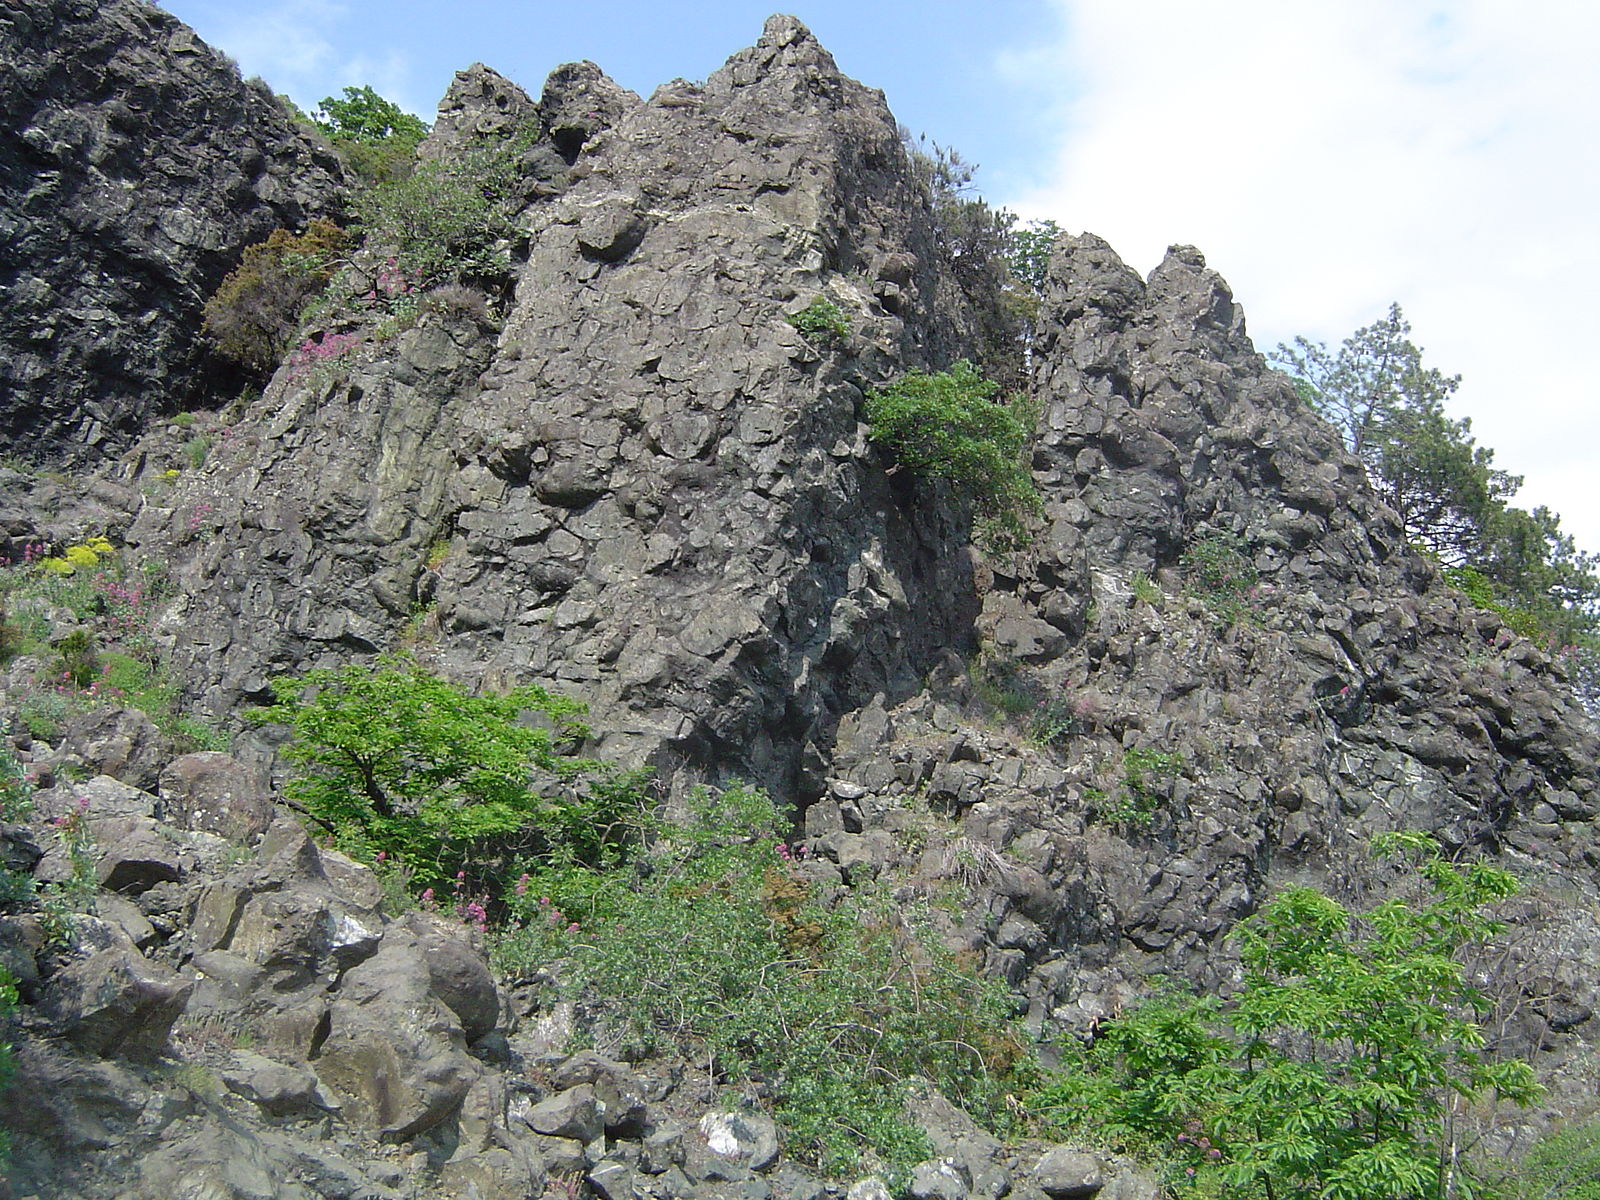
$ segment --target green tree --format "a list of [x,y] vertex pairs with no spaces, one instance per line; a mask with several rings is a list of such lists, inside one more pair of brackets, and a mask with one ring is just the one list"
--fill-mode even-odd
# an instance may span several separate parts
[[1399,515],[1410,541],[1437,557],[1451,580],[1477,603],[1501,612],[1515,629],[1564,657],[1581,696],[1592,705],[1600,700],[1600,559],[1579,551],[1548,508],[1524,511],[1508,504],[1522,479],[1493,467],[1493,452],[1474,443],[1469,421],[1451,419],[1443,408],[1460,381],[1424,365],[1398,304],[1383,320],[1355,332],[1336,352],[1304,338],[1279,346],[1272,359],[1292,374],[1304,398],[1340,430],[1348,447],[1364,461],[1374,487]]
[[1008,405],[995,402],[998,385],[983,378],[971,364],[963,359],[941,373],[910,372],[889,387],[868,391],[866,406],[870,440],[883,443],[899,464],[925,477],[943,479],[976,507],[981,537],[1001,549],[1026,539],[1027,517],[1039,508],[1040,498],[1023,456],[1032,434],[1033,413],[1025,398],[1018,394]]
[[376,93],[370,85],[343,88],[343,98],[325,97],[311,117],[312,123],[330,139],[350,167],[370,183],[391,181],[408,174],[415,158],[415,150],[429,130],[425,122]]
[[1410,340],[1411,328],[1396,303],[1385,318],[1350,335],[1336,353],[1303,337],[1277,348],[1271,359],[1294,376],[1303,396],[1340,431],[1349,449],[1366,464],[1372,484],[1399,515],[1410,539],[1437,555],[1447,565],[1459,565],[1480,553],[1485,526],[1498,505],[1515,492],[1522,480],[1492,467],[1493,451],[1475,445],[1468,421],[1448,418],[1443,407],[1459,386],[1460,378],[1423,365],[1422,353]]
[[367,236],[366,248],[393,254],[400,272],[415,286],[431,286],[464,276],[496,276],[509,267],[504,254],[497,252],[494,244],[514,233],[516,170],[515,142],[498,149],[480,149],[449,159],[420,164],[409,175],[366,190],[354,201],[356,223]]
[[1055,220],[1038,220],[1028,222],[1025,227],[1012,229],[1007,257],[1012,277],[1036,297],[1042,296],[1046,282],[1049,259],[1055,244],[1064,232]]
[[[472,888],[496,890],[514,859],[593,859],[599,856],[620,807],[636,800],[633,789],[618,786],[618,776],[571,752],[585,734],[581,705],[529,684],[501,696],[473,695],[404,658],[392,657],[377,665],[322,669],[273,682],[277,703],[258,711],[259,719],[288,725],[294,736],[286,752],[295,769],[284,793],[344,851],[363,860],[400,859],[414,872],[414,888],[441,887],[465,872]],[[549,786],[535,787],[536,774]]]
[[1521,1061],[1497,1061],[1486,1049],[1477,1016],[1487,1005],[1457,955],[1503,929],[1488,910],[1518,888],[1512,875],[1485,864],[1454,865],[1443,860],[1427,835],[1398,834],[1379,839],[1378,848],[1407,858],[1427,889],[1426,897],[1393,899],[1360,916],[1311,888],[1282,891],[1236,931],[1245,977],[1231,1000],[1168,994],[1105,1026],[1078,1066],[1045,1091],[1045,1102],[1065,1114],[1078,1107],[1125,1138],[1172,1151],[1185,1177],[1235,1196],[1285,1200],[1444,1200],[1460,1183],[1452,1113],[1455,1105],[1489,1093],[1524,1105],[1541,1094],[1530,1067]]

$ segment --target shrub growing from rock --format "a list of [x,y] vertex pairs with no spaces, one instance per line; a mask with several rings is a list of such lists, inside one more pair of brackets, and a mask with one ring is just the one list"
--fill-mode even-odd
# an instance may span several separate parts
[[266,240],[246,249],[240,266],[227,277],[205,307],[205,329],[219,351],[226,357],[262,375],[273,370],[294,341],[302,312],[308,301],[326,286],[348,244],[347,234],[329,221],[313,220],[304,234],[296,235],[282,229],[274,231]]
[[969,361],[962,360],[942,373],[909,372],[893,385],[870,391],[865,404],[871,439],[885,446],[898,464],[924,477],[944,480],[976,509],[980,539],[999,549],[1009,548],[1026,540],[1027,519],[1041,503],[1023,456],[1032,432],[1033,412],[1021,394],[1005,404],[995,402],[998,385],[982,377]]
[[610,771],[571,752],[585,734],[581,704],[529,684],[500,696],[475,695],[398,655],[376,665],[314,670],[273,682],[277,703],[258,711],[258,718],[287,725],[295,736],[286,753],[296,769],[284,792],[338,848],[360,861],[404,864],[415,891],[499,897],[500,885],[515,860],[598,864],[615,838],[626,836],[626,811],[641,804],[638,777]]
[[1006,1009],[1004,989],[951,955],[910,905],[897,904],[865,887],[825,903],[781,833],[789,823],[762,791],[736,786],[694,793],[680,822],[655,824],[648,849],[630,870],[535,872],[519,884],[518,925],[500,938],[496,959],[508,973],[537,970],[553,958],[564,959],[563,976],[596,1024],[596,1040],[631,1052],[666,1051],[708,1065],[729,1088],[768,1087],[791,1153],[833,1172],[857,1169],[864,1151],[878,1155],[902,1181],[931,1148],[904,1111],[908,1085],[923,1078],[980,1120],[1003,1120],[1005,1095],[1029,1079],[1032,1061]]
[[1458,1151],[1449,1117],[1452,1103],[1490,1096],[1527,1104],[1541,1093],[1528,1063],[1490,1056],[1476,1016],[1485,1003],[1456,955],[1503,929],[1488,910],[1518,889],[1508,872],[1480,863],[1459,866],[1443,860],[1426,834],[1389,834],[1377,847],[1408,859],[1429,895],[1393,899],[1359,916],[1311,887],[1289,887],[1237,930],[1244,970],[1243,986],[1228,1001],[1175,993],[1155,998],[1124,1018],[1105,1023],[1083,1058],[1039,1094],[1046,1116],[1067,1127],[1084,1123],[1175,1160],[1175,1175],[1199,1194],[1284,1200],[1438,1200],[1459,1193]]

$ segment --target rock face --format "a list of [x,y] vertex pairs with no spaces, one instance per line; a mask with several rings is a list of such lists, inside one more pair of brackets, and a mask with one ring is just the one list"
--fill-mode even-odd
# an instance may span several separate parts
[[[640,100],[586,62],[557,69],[538,101],[482,65],[459,74],[421,156],[447,162],[511,136],[521,183],[506,277],[428,307],[410,327],[349,324],[350,353],[330,371],[283,369],[199,468],[161,492],[100,480],[101,512],[139,512],[126,541],[172,565],[177,592],[158,633],[189,698],[219,717],[267,696],[272,677],[408,648],[432,667],[486,689],[536,681],[589,702],[598,756],[655,767],[667,793],[705,779],[758,781],[796,808],[813,877],[834,888],[887,879],[900,896],[953,898],[944,934],[1011,984],[1038,1032],[1088,1037],[1163,974],[1226,990],[1237,975],[1226,934],[1278,884],[1307,881],[1356,895],[1387,885],[1361,849],[1375,832],[1421,827],[1453,853],[1493,853],[1529,880],[1491,997],[1498,1044],[1541,1065],[1560,1104],[1593,1092],[1600,972],[1595,731],[1552,660],[1452,591],[1405,540],[1338,439],[1256,355],[1227,284],[1186,246],[1142,280],[1090,234],[1057,245],[1030,358],[1041,416],[1031,465],[1045,501],[1034,546],[1002,558],[977,555],[952,497],[889,467],[860,418],[863,393],[907,371],[975,354],[978,329],[881,96],[844,77],[802,25],[781,16],[703,85],[675,82]],[[682,1070],[556,1053],[576,1017],[529,987],[499,987],[460,924],[427,912],[391,919],[377,878],[277,815],[257,765],[213,752],[182,757],[136,713],[77,717],[36,764],[98,776],[39,793],[41,818],[83,822],[94,853],[7,825],[0,852],[39,879],[100,890],[71,950],[50,949],[39,920],[0,917],[0,961],[22,981],[21,1075],[39,1103],[19,1119],[19,1186],[43,1196],[512,1197],[589,1185],[598,1196],[817,1199],[823,1185],[783,1157],[777,1130],[755,1109],[689,1109]],[[231,247],[335,194],[334,168],[167,16],[140,6],[40,2],[0,15],[21,66],[0,85],[18,139],[0,160],[0,186],[67,189],[4,209],[28,255],[4,329],[14,379],[33,378],[56,313],[63,405],[31,408],[16,437],[90,444],[138,421],[111,380],[187,380],[201,270],[225,270]],[[1155,1183],[1070,1147],[1006,1147],[931,1092],[909,1106],[936,1156],[912,1172],[913,1196],[1154,1197]],[[17,541],[80,521],[73,497],[0,474],[0,532]],[[121,344],[129,313],[148,313],[150,358],[119,352],[121,378],[71,347]],[[227,159],[193,116],[207,106],[243,121],[253,152]],[[849,335],[813,343],[786,320],[822,297],[840,308]],[[194,148],[146,160],[129,122]],[[97,199],[132,170],[162,203]],[[107,96],[63,100],[78,63]],[[73,214],[116,211],[127,238]],[[864,1179],[850,1196],[888,1195],[882,1180]],[[127,84],[151,62],[160,87]]]
[[0,243],[6,248],[0,266],[0,436],[12,450],[47,457],[83,457],[125,445],[150,413],[230,398],[240,383],[206,362],[200,333],[202,306],[248,245],[281,226],[301,228],[310,217],[337,214],[346,188],[345,173],[330,149],[294,124],[264,83],[241,81],[238,70],[175,18],[143,0],[19,0],[0,11]]
[[[703,775],[745,776],[800,795],[820,789],[818,771],[839,715],[879,692],[910,695],[939,647],[963,641],[976,608],[967,548],[948,507],[887,474],[856,416],[864,389],[913,364],[944,364],[961,350],[965,316],[937,251],[892,118],[878,95],[843,77],[802,25],[774,17],[760,41],[701,85],[675,84],[640,102],[585,64],[556,71],[539,106],[542,138],[563,170],[540,186],[520,220],[529,233],[513,301],[497,338],[466,316],[432,315],[391,343],[366,345],[337,384],[279,376],[204,476],[182,491],[166,517],[150,512],[133,535],[180,566],[186,599],[173,624],[175,661],[216,712],[261,693],[273,671],[387,648],[415,605],[445,634],[432,654],[446,669],[486,680],[540,678],[587,699],[606,754]],[[448,143],[518,100],[477,71],[457,79],[440,135]],[[853,331],[840,348],[813,347],[784,317],[826,296],[847,314]]]
[[[924,875],[977,881],[964,935],[1030,997],[1034,1022],[1088,1031],[1137,996],[1150,970],[1188,974],[1204,986],[1226,985],[1232,970],[1223,937],[1279,880],[1312,878],[1339,891],[1374,886],[1365,843],[1382,830],[1425,828],[1451,851],[1498,851],[1530,884],[1528,944],[1572,943],[1568,919],[1600,935],[1589,900],[1558,916],[1564,878],[1589,877],[1596,865],[1596,733],[1549,658],[1441,584],[1434,568],[1408,551],[1394,515],[1377,503],[1335,435],[1252,350],[1228,287],[1192,248],[1178,248],[1143,282],[1097,238],[1086,235],[1057,246],[1037,349],[1042,423],[1033,458],[1049,528],[1034,553],[984,572],[979,627],[991,683],[1030,710],[1007,730],[971,719],[995,711],[965,674],[945,676],[898,709],[870,706],[841,723],[831,791],[807,813],[807,832],[849,875],[918,860],[906,848],[907,811],[925,802],[952,819],[919,855]],[[1543,1037],[1529,1007],[1593,1009],[1595,990],[1565,977],[1555,955],[1497,999],[1529,1026],[1509,1035],[1526,1045]],[[1206,586],[1196,553],[1222,555],[1249,584],[1223,596]]]

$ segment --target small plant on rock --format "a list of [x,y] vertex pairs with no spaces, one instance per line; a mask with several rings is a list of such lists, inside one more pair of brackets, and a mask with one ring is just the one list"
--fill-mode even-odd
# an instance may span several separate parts
[[1243,620],[1253,612],[1258,597],[1259,574],[1242,541],[1232,535],[1213,533],[1196,539],[1184,552],[1181,563],[1190,591],[1199,598],[1213,614],[1219,626],[1225,628]]
[[1028,519],[1042,504],[1024,458],[1035,414],[1021,394],[1005,405],[994,401],[999,386],[985,379],[964,359],[941,373],[910,372],[893,385],[868,392],[866,408],[870,439],[884,445],[899,465],[922,476],[946,481],[975,507],[980,539],[993,550],[1015,549],[1026,542]]
[[819,295],[806,308],[787,316],[786,320],[800,332],[807,340],[819,345],[829,345],[847,337],[849,333],[849,324],[843,313],[835,303]]

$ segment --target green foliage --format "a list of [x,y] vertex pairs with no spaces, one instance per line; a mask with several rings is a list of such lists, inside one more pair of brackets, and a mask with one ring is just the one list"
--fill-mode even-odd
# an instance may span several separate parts
[[942,373],[910,372],[893,385],[867,392],[866,410],[872,440],[884,444],[898,463],[925,477],[943,479],[975,506],[982,538],[995,548],[1011,548],[1027,541],[1027,520],[1042,504],[1024,457],[1032,431],[1034,415],[1022,396],[1005,405],[994,402],[997,385],[983,377],[964,359]]
[[843,313],[836,304],[824,297],[818,296],[805,309],[787,316],[787,321],[797,329],[807,340],[820,345],[828,345],[847,337],[849,333],[849,324]]
[[1222,628],[1235,624],[1254,610],[1259,580],[1259,575],[1242,541],[1230,535],[1214,533],[1196,539],[1185,549],[1180,564],[1192,593],[1203,601]]
[[1241,988],[1227,1001],[1168,992],[1106,1026],[1074,1065],[1040,1092],[1046,1118],[1059,1125],[1098,1122],[1113,1136],[1147,1152],[1159,1150],[1201,1194],[1285,1200],[1440,1200],[1453,1188],[1450,1105],[1490,1094],[1525,1105],[1540,1092],[1527,1063],[1493,1060],[1475,1017],[1485,1003],[1455,955],[1501,931],[1487,908],[1518,888],[1510,874],[1484,864],[1447,864],[1426,835],[1399,834],[1380,839],[1376,848],[1408,858],[1429,894],[1389,900],[1359,918],[1324,894],[1303,886],[1282,891],[1236,931],[1245,973]]
[[929,225],[956,283],[968,302],[977,327],[980,361],[985,373],[1001,382],[1009,391],[1025,384],[1025,352],[1037,306],[1035,295],[1013,277],[1011,261],[1016,214],[990,205],[972,187],[978,169],[953,149],[901,133],[914,178],[927,194],[931,220]]
[[393,255],[396,268],[413,287],[422,288],[453,282],[459,278],[494,278],[506,273],[510,263],[495,244],[516,234],[514,223],[518,141],[514,138],[501,147],[474,150],[449,159],[421,163],[408,176],[371,188],[357,197],[354,207],[357,224],[366,235],[367,249]]
[[280,228],[264,241],[246,249],[239,267],[226,278],[205,307],[205,328],[221,354],[249,369],[263,374],[273,370],[294,341],[302,310],[309,299],[326,287],[348,245],[347,235],[330,221],[313,220],[305,233],[298,236]]
[[378,95],[371,86],[343,88],[343,98],[325,97],[312,117],[312,123],[328,137],[348,166],[369,183],[386,183],[402,178],[412,170],[417,147],[428,132],[428,126],[419,118],[400,109],[398,105]]
[[1501,1175],[1486,1192],[1493,1200],[1600,1200],[1600,1118],[1591,1118],[1547,1133],[1523,1159]]
[[14,823],[27,819],[32,810],[32,788],[28,783],[21,763],[9,747],[0,746],[0,823]]
[[[286,753],[296,768],[284,791],[342,850],[362,861],[386,860],[406,865],[418,890],[464,884],[469,892],[496,892],[514,859],[590,864],[604,859],[628,809],[640,805],[638,777],[611,773],[569,751],[585,734],[581,705],[529,684],[501,696],[475,696],[398,655],[372,667],[356,665],[273,681],[277,703],[258,712],[258,718],[288,725],[295,736]],[[550,784],[544,791],[534,786],[535,772]]]
[[186,440],[182,448],[182,455],[192,469],[198,469],[203,466],[213,443],[213,438],[208,434],[200,434]]
[[1365,464],[1374,487],[1398,514],[1411,541],[1457,574],[1452,581],[1552,651],[1566,655],[1580,693],[1592,707],[1600,701],[1600,559],[1577,550],[1571,538],[1561,532],[1558,517],[1543,507],[1528,513],[1507,504],[1522,480],[1493,466],[1493,452],[1474,443],[1468,420],[1452,420],[1443,408],[1461,381],[1422,364],[1422,352],[1409,340],[1410,328],[1396,304],[1384,319],[1351,335],[1335,355],[1325,345],[1298,338],[1294,346],[1280,346],[1272,359],[1295,376],[1297,390],[1339,429],[1347,445]]
[[1143,572],[1134,572],[1130,580],[1130,590],[1135,599],[1142,603],[1154,607],[1159,606],[1163,598],[1162,588],[1147,574]]
[[1122,784],[1113,794],[1097,788],[1085,789],[1084,800],[1096,819],[1128,832],[1150,829],[1169,789],[1168,785],[1183,769],[1183,759],[1180,753],[1131,748],[1124,751],[1122,762]]
[[1050,255],[1056,242],[1064,232],[1054,220],[1030,221],[1026,227],[1012,231],[1007,257],[1012,276],[1036,297],[1043,295]]
[[[7,1027],[18,1000],[15,977],[4,968],[0,966],[0,1031]],[[13,1046],[8,1042],[0,1038],[0,1093],[7,1088],[14,1073]],[[10,1147],[8,1132],[0,1128],[0,1166],[4,1165],[9,1156]]]
[[77,689],[87,689],[95,683],[101,668],[92,632],[81,628],[70,632],[56,644],[62,668],[61,677],[64,682]]
[[814,895],[781,839],[789,822],[762,792],[736,786],[692,795],[682,822],[656,825],[635,871],[543,871],[519,885],[522,927],[503,938],[496,953],[502,968],[535,967],[554,952],[566,957],[565,978],[599,1023],[597,1039],[628,1052],[667,1047],[711,1067],[727,1087],[744,1089],[759,1079],[771,1090],[776,1116],[787,1129],[787,1150],[833,1171],[855,1170],[868,1149],[900,1174],[930,1153],[924,1137],[904,1116],[905,1091],[914,1079],[927,1079],[983,1121],[1003,1115],[1005,1090],[1026,1075],[1028,1061],[997,992],[950,956],[911,909],[860,893],[831,907]]

